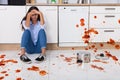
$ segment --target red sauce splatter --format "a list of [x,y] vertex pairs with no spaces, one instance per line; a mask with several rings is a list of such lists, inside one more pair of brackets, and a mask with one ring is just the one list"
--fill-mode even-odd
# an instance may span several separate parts
[[90,35],[91,33],[98,34],[98,30],[97,32],[94,28],[92,28],[88,30],[85,30],[83,35],[82,38],[84,42],[85,43],[89,43]]
[[88,50],[88,48],[85,48],[85,50]]
[[90,35],[86,34],[85,35],[81,37],[84,39],[89,39],[90,37]]
[[10,60],[6,60],[4,61],[8,63],[9,62],[14,63],[18,63],[18,61],[11,59]]
[[85,26],[85,23],[81,22],[80,24],[81,26]]
[[119,25],[120,23],[120,18],[118,21]]
[[88,28],[84,28],[85,32],[87,29]]
[[75,50],[73,47],[72,50]]
[[103,68],[95,65],[91,65],[92,68],[97,69],[101,71],[103,71],[105,69]]
[[91,62],[100,62],[106,64],[109,62],[98,60],[94,60]]
[[118,58],[115,56],[114,56],[107,51],[105,51],[106,55],[106,56],[111,57],[114,61],[118,61]]
[[0,73],[4,74],[8,72],[7,71],[3,71]]
[[9,74],[5,74],[5,76],[9,76]]
[[95,45],[91,45],[92,48],[95,48]]
[[4,76],[2,76],[1,75],[0,80],[4,79]]
[[39,74],[42,76],[44,76],[48,73],[44,70],[40,70],[42,71],[39,71]]
[[118,58],[115,56],[110,57],[115,61],[118,61]]
[[21,70],[19,69],[17,69],[16,72],[17,73],[21,72]]
[[70,58],[66,57],[65,58],[66,63],[67,62],[71,62],[72,60],[71,56]]
[[5,61],[3,60],[0,61],[0,66],[5,66]]
[[35,71],[39,71],[39,67],[33,66],[30,68],[26,68],[29,70]]
[[85,22],[84,24],[85,21],[82,17],[80,20],[80,24],[81,26],[85,26]]
[[102,22],[105,23],[105,21]]
[[82,18],[81,17],[80,22],[84,22],[86,21]]
[[85,40],[84,43],[89,43],[89,40]]
[[92,28],[87,31],[90,33],[98,34],[98,30],[97,32],[94,28]]
[[61,54],[60,57],[64,57],[65,56]]
[[90,45],[89,48],[90,49],[91,49]]
[[16,80],[22,80],[22,78],[18,77],[20,78],[16,78]]
[[113,56],[109,53],[111,52],[105,51],[106,56],[111,57]]
[[1,56],[0,54],[0,58],[3,58],[7,55],[3,54]]
[[116,50],[117,49],[120,49],[120,45],[115,45]]
[[94,16],[94,19],[97,19],[97,16]]
[[114,40],[110,38],[109,41],[107,41],[108,44],[115,45],[115,41]]
[[78,26],[80,25],[76,24],[76,28],[80,27]]
[[104,46],[101,42],[100,45],[100,47],[103,47]]

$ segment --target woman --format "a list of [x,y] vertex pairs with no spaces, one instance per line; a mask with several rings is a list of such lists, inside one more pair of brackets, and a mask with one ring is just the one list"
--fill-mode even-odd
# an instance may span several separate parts
[[40,53],[40,56],[39,56],[34,60],[39,61],[43,61],[45,59],[46,45],[46,41],[47,43],[46,39],[46,35],[44,30],[45,24],[43,15],[41,11],[39,11],[39,9],[37,7],[33,6],[31,7],[30,7],[25,17],[23,18],[21,22],[22,26],[22,27],[24,30],[21,41],[21,47],[20,60],[24,61],[22,62],[30,63],[32,62],[31,59],[28,58],[25,54],[26,52],[30,54],[35,53]]

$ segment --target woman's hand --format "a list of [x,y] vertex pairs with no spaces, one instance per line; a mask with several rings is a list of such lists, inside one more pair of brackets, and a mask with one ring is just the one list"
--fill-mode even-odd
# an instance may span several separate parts
[[32,9],[32,13],[40,15],[43,13],[41,11],[33,10]]

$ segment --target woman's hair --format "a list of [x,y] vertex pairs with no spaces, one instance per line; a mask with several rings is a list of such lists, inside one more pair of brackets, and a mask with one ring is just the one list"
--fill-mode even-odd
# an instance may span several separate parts
[[[26,14],[23,18],[21,22],[22,28],[23,31],[24,29],[24,28],[22,24],[23,21],[26,20],[27,16],[27,14],[33,10],[35,10],[39,11],[39,9],[35,6],[31,6]],[[40,21],[40,16],[38,14],[38,19],[36,20]],[[30,20],[31,20],[31,19],[30,18]]]

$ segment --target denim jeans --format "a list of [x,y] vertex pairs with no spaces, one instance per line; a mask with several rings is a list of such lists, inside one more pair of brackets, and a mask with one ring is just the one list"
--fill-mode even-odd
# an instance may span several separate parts
[[35,46],[32,40],[31,35],[31,34],[29,30],[25,30],[23,33],[21,41],[21,48],[25,48],[26,52],[30,54],[35,53],[41,53],[41,49],[44,48],[46,48],[47,41],[46,37],[46,33],[45,33],[44,29],[40,29],[39,33],[38,34],[38,39],[36,43],[36,44]]

